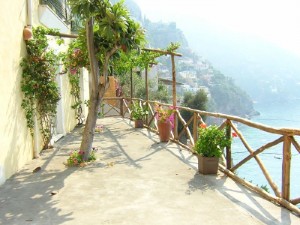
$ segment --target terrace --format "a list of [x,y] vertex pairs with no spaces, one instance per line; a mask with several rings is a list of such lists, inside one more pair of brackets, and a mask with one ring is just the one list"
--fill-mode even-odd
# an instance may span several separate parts
[[[155,130],[155,116],[151,113],[143,129],[135,129],[132,121],[128,119],[130,110],[127,106],[131,101],[120,98],[109,98],[107,103],[118,102],[119,108],[108,104],[103,108],[105,117],[97,120],[97,124],[103,126],[103,132],[95,134],[93,146],[98,149],[96,161],[82,168],[68,168],[63,165],[66,160],[70,151],[79,148],[82,128],[77,128],[57,143],[54,149],[44,151],[40,158],[25,166],[22,170],[0,187],[1,196],[0,201],[2,206],[0,212],[0,224],[168,224],[297,224],[300,220],[294,213],[267,200],[245,187],[235,182],[221,171],[215,176],[202,175],[197,172],[197,159],[191,152],[187,151],[189,147],[176,140],[173,133],[173,142],[163,143],[159,142],[158,136],[150,130]],[[228,174],[228,171],[220,165],[221,169]],[[34,169],[41,167],[39,171],[33,173]],[[287,201],[280,198],[282,203]],[[193,139],[191,134],[189,140]],[[265,194],[265,198],[270,194]]]
[[[291,179],[291,174],[297,174],[300,170],[293,170],[293,165],[300,165],[292,156],[300,153],[299,137],[300,130],[268,127],[237,117],[178,107],[175,116],[175,126],[170,143],[160,143],[157,134],[157,123],[153,106],[155,102],[148,100],[147,68],[146,70],[146,100],[122,98],[107,98],[103,111],[104,118],[97,120],[98,124],[104,127],[103,132],[96,134],[93,144],[97,150],[97,160],[82,168],[78,167],[68,168],[64,165],[71,150],[78,149],[81,141],[82,127],[78,127],[55,144],[54,148],[43,151],[40,158],[32,161],[0,187],[0,224],[173,224],[294,224],[299,223],[299,216],[300,190],[297,186],[295,194],[292,190],[293,184],[300,182]],[[231,158],[238,149],[233,146],[228,147],[224,152],[223,159],[217,176],[203,176],[197,172],[197,160],[193,152],[193,146],[197,139],[198,125],[204,116],[214,120],[222,127],[228,127],[227,137],[231,136],[231,131],[235,132],[248,155],[238,160]],[[16,92],[13,101],[5,96],[9,101],[8,114],[4,119],[4,127],[12,134],[4,145],[5,154],[9,155],[3,164],[3,168],[10,167],[17,168],[25,151],[13,151],[17,148],[24,149],[30,140],[24,133],[20,121],[23,117],[10,105],[19,105],[20,92]],[[68,32],[70,19],[66,1],[44,1],[40,0],[40,22],[49,27],[54,20],[44,15],[54,14]],[[260,172],[266,179],[272,193],[268,193],[238,176],[237,169],[242,168],[254,170],[246,164],[253,160],[258,166]],[[251,147],[243,134],[234,123],[240,123],[246,126],[276,135],[276,138],[256,148]],[[281,180],[273,179],[260,157],[265,151],[282,144],[280,159],[281,164],[280,168]],[[144,122],[144,129],[134,129],[130,116],[130,106],[134,102],[148,105],[149,115]],[[171,54],[172,64],[173,106],[176,106],[176,77],[174,59],[175,54]],[[190,111],[192,116],[188,120],[184,120],[180,110]],[[76,35],[65,34],[61,37],[75,37]],[[63,2],[54,6],[53,2]],[[26,139],[15,144],[18,139]],[[13,80],[14,84],[19,80]],[[10,89],[7,93],[12,93]]]

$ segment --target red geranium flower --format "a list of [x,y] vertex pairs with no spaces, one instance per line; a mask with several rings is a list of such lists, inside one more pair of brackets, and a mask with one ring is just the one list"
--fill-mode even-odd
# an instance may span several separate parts
[[200,123],[199,126],[201,128],[206,128],[208,126],[204,123]]
[[84,151],[81,150],[77,153],[80,155],[84,155]]

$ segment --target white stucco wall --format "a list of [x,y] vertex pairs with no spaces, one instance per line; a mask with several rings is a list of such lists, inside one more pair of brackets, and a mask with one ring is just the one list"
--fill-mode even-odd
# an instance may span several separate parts
[[[1,155],[0,158],[0,186],[8,178],[22,168],[22,166],[33,158],[33,150],[34,143],[27,126],[24,112],[21,106],[22,98],[22,94],[20,88],[21,76],[22,70],[20,66],[21,59],[26,55],[25,43],[23,39],[23,29],[26,24],[26,17],[27,13],[26,0],[11,0],[2,2],[0,9],[0,19],[1,23],[0,30],[0,76],[1,80],[0,85],[0,148]],[[63,88],[62,92],[63,100],[63,109],[65,117],[63,121],[66,133],[73,129],[77,122],[74,115],[74,111],[70,106],[73,98],[69,95],[70,90],[67,75],[63,75],[62,80]],[[38,14],[38,8],[39,0],[32,0],[33,18],[33,26],[37,26],[40,24]],[[41,146],[41,143],[37,143],[37,146]]]
[[25,54],[25,44],[23,40],[23,28],[26,22],[26,0],[12,0],[2,3],[0,9],[0,19],[1,23],[0,30],[0,75],[1,79],[0,86],[0,102],[1,106],[0,115],[0,141],[1,145],[0,170],[0,185],[7,178],[9,177],[28,161],[32,159],[32,139],[27,128],[25,117],[21,105],[22,96],[20,91],[21,69],[19,65],[21,59]]

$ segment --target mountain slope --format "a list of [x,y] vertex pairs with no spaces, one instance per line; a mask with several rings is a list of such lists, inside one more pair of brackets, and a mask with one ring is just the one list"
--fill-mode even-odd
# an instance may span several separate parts
[[285,101],[290,98],[300,98],[300,92],[298,91],[300,87],[300,57],[261,39],[255,37],[251,37],[245,34],[221,31],[207,26],[203,24],[199,24],[198,28],[189,32],[194,34],[188,36],[192,46],[195,46],[195,50],[209,60],[219,70],[233,78],[240,87],[247,91],[255,101],[263,102],[278,101]]
[[[196,88],[200,88],[200,85],[206,85],[211,93],[210,105],[213,107],[211,109],[219,112],[241,116],[251,116],[257,113],[254,110],[252,101],[248,94],[235,84],[233,80],[214,69],[212,65],[193,52],[190,48],[186,38],[181,29],[178,29],[175,22],[168,23],[158,22],[152,22],[145,17],[140,21],[146,30],[146,37],[151,48],[165,48],[172,42],[177,42],[181,44],[181,48],[177,51],[182,53],[184,57],[176,59],[177,63],[177,79],[182,82],[186,83],[189,80],[180,76],[181,72],[189,74],[199,74],[188,82]],[[168,71],[165,78],[171,75],[170,66],[170,60],[161,59],[164,65],[164,69]],[[139,8],[135,6],[130,8],[133,15],[141,15],[142,13]],[[205,77],[207,75],[212,77],[210,84],[205,84]],[[200,66],[209,68],[206,70],[199,69]],[[137,13],[133,11],[137,9]],[[216,83],[219,85],[211,85]]]

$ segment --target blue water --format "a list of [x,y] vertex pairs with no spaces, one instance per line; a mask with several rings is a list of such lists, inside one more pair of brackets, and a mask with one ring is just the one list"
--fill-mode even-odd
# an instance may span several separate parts
[[[293,128],[300,129],[300,99],[298,100],[292,100],[281,103],[263,104],[256,104],[255,109],[260,112],[260,116],[251,119],[252,121],[273,127],[282,128]],[[259,154],[261,160],[279,189],[281,192],[282,164],[282,150],[283,144],[281,143]],[[244,135],[245,139],[251,148],[255,150],[264,145],[280,137],[279,135],[272,134],[240,124],[238,124],[238,129]],[[266,185],[272,195],[273,192],[262,172],[255,159],[252,159],[237,170],[237,174],[241,177],[259,186]],[[300,155],[297,150],[296,151],[292,145],[292,158],[291,181],[291,199],[298,197],[300,197]],[[232,148],[233,153],[232,156],[234,164],[249,155],[248,150],[244,147],[239,138],[234,138]],[[300,145],[300,138],[296,136],[296,139]]]

